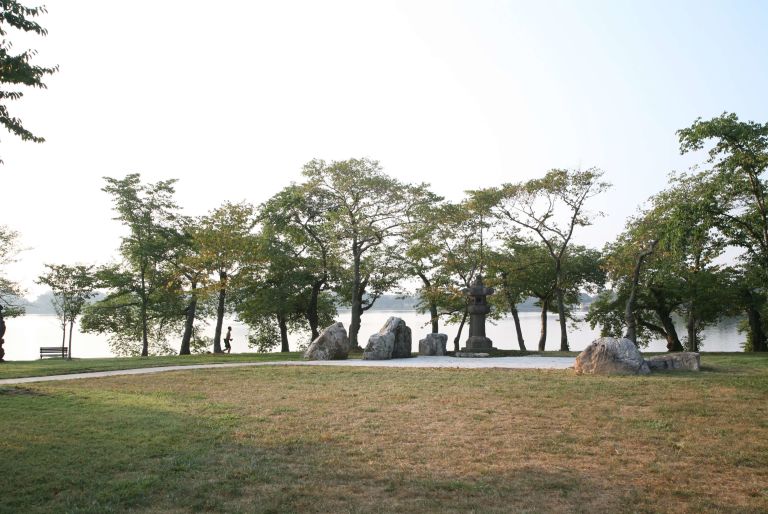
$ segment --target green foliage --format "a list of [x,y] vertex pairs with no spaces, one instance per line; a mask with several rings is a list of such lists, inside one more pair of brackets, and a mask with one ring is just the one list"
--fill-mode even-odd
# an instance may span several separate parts
[[184,306],[183,293],[174,268],[170,264],[177,256],[180,239],[178,228],[178,208],[173,199],[175,180],[162,181],[152,184],[142,184],[139,174],[131,174],[122,179],[104,178],[107,183],[103,190],[112,196],[117,219],[129,229],[120,246],[122,263],[100,268],[96,274],[99,287],[107,290],[106,298],[88,307],[83,317],[82,327],[84,331],[110,334],[110,345],[117,355],[148,355],[150,351],[165,353],[171,351],[166,338],[178,329],[183,319]]
[[313,296],[317,270],[306,266],[307,262],[301,248],[296,249],[290,242],[280,237],[280,233],[275,231],[276,227],[267,224],[263,230],[259,242],[259,259],[262,265],[257,268],[252,268],[242,277],[242,287],[239,293],[240,297],[235,308],[239,319],[247,324],[251,330],[249,338],[249,346],[257,348],[261,352],[270,350],[282,343],[283,351],[287,351],[287,332],[307,334],[309,327],[307,323],[307,313],[314,298],[314,314],[318,316],[318,325],[327,326],[336,314],[336,308],[331,298],[323,293]]
[[[709,216],[727,244],[745,250],[740,259],[740,269],[743,279],[738,281],[740,291],[737,296],[749,318],[758,317],[763,307],[768,279],[768,182],[764,176],[768,165],[768,123],[743,122],[733,113],[724,113],[720,116],[707,121],[698,119],[689,127],[678,131],[681,153],[707,149],[709,169],[688,178],[701,184],[699,199],[701,209]],[[751,338],[757,351],[768,351],[768,344],[762,321],[755,319],[750,323]]]
[[418,289],[419,301],[416,308],[421,312],[429,312],[434,305],[434,315],[452,324],[459,323],[464,318],[468,299],[462,290],[469,287],[480,270],[482,263],[482,254],[480,248],[480,240],[483,223],[482,218],[468,203],[450,203],[444,202],[436,205],[431,203],[424,205],[420,223],[416,225],[405,255],[410,269],[422,278],[422,286]]
[[24,308],[22,302],[24,291],[19,284],[6,276],[2,269],[6,265],[15,261],[20,250],[19,243],[19,233],[4,225],[0,225],[0,304],[3,308],[3,317],[14,317],[24,314]]
[[352,320],[349,329],[350,340],[353,346],[357,344],[357,335],[360,325],[360,316],[373,305],[378,297],[392,287],[405,274],[397,256],[398,250],[389,244],[402,233],[413,211],[429,197],[426,185],[412,185],[404,184],[384,173],[378,162],[364,158],[327,162],[320,160],[313,160],[306,164],[303,171],[310,194],[323,198],[331,207],[327,212],[328,227],[332,227],[333,237],[343,250],[339,254],[346,270],[347,285],[341,284],[338,290],[342,296],[342,300],[351,304]]
[[56,265],[46,264],[47,272],[39,277],[37,283],[49,286],[53,294],[52,303],[65,331],[67,322],[70,326],[70,343],[72,339],[72,332],[75,321],[79,317],[88,301],[95,296],[96,279],[94,273],[94,266],[74,265]]
[[[174,322],[161,310],[155,312],[153,308],[147,312],[146,325],[146,334],[143,329],[141,301],[137,294],[122,290],[122,294],[112,293],[105,299],[86,306],[81,323],[81,329],[85,332],[108,334],[110,350],[117,356],[171,355],[176,353],[168,342],[169,338],[179,332],[182,320],[178,319]],[[152,300],[149,305],[161,306],[161,302]],[[148,344],[145,348],[141,342],[146,335]],[[116,282],[105,282],[110,285],[117,289]],[[103,280],[105,275],[99,272],[98,277]]]
[[240,275],[250,268],[258,265],[258,253],[257,236],[253,232],[256,222],[256,213],[252,205],[245,203],[237,203],[225,202],[224,204],[199,220],[191,229],[191,234],[195,247],[195,253],[188,261],[188,265],[202,273],[202,292],[209,301],[217,300],[215,333],[213,343],[214,354],[221,352],[221,334],[225,312],[232,312],[232,305],[226,301],[228,293],[236,293],[240,285]]
[[74,321],[81,313],[88,300],[94,297],[96,281],[94,273],[94,266],[76,265],[60,265],[44,264],[48,271],[39,277],[37,283],[46,285],[50,287],[55,299],[59,301],[67,320]]
[[670,317],[675,313],[686,319],[688,329],[687,344],[690,349],[698,349],[701,343],[701,330],[708,324],[714,323],[727,312],[732,304],[730,277],[732,271],[718,264],[727,242],[716,229],[715,222],[702,200],[705,188],[699,177],[672,177],[670,186],[650,199],[649,207],[628,222],[625,231],[613,242],[606,246],[604,265],[613,288],[612,292],[601,295],[591,307],[587,318],[593,328],[599,324],[604,335],[621,336],[625,324],[624,311],[630,293],[635,262],[639,253],[652,241],[657,241],[654,252],[647,258],[639,282],[634,312],[637,328],[637,344],[644,347],[652,338],[663,337],[668,339],[668,349],[680,349],[680,341]]
[[[330,323],[337,312],[329,294],[331,290],[339,291],[346,276],[342,259],[342,250],[334,234],[334,228],[330,221],[330,215],[334,208],[333,198],[309,184],[297,185],[293,184],[274,195],[261,207],[259,218],[263,224],[262,250],[268,253],[263,260],[270,263],[266,275],[271,277],[267,282],[286,291],[293,291],[290,295],[292,308],[277,308],[305,316],[312,338],[317,337],[320,328]],[[266,312],[278,314],[273,307]],[[283,299],[283,294],[277,297]]]
[[496,220],[496,226],[511,239],[516,239],[533,237],[539,240],[546,249],[552,262],[555,276],[554,297],[557,303],[561,327],[561,351],[568,350],[565,297],[568,287],[563,268],[563,262],[576,228],[591,225],[594,215],[585,210],[585,205],[588,200],[610,188],[610,184],[602,181],[603,172],[595,167],[585,170],[552,169],[544,177],[520,183],[507,183],[499,187],[470,192],[473,201],[481,210],[489,210]]
[[15,0],[2,0],[2,12],[0,12],[0,76],[0,84],[13,86],[14,90],[0,89],[0,122],[8,131],[26,141],[43,142],[43,138],[35,135],[24,127],[21,120],[11,115],[8,109],[7,102],[22,99],[24,92],[20,87],[44,88],[47,86],[42,81],[44,76],[52,74],[57,71],[58,67],[45,67],[32,64],[32,59],[37,53],[33,50],[26,50],[19,53],[14,53],[9,38],[11,30],[33,33],[44,37],[48,32],[39,24],[33,20],[47,11],[44,7],[27,7]]

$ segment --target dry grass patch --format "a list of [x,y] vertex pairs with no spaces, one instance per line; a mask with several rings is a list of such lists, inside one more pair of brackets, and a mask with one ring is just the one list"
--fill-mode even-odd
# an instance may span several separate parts
[[[644,377],[577,377],[570,372],[544,371],[276,367],[182,372],[141,377],[119,377],[35,386],[48,397],[18,397],[28,402],[68,398],[71,414],[83,415],[96,407],[104,418],[131,412],[131,428],[140,427],[150,442],[134,441],[175,478],[157,477],[127,503],[114,503],[114,510],[163,510],[365,512],[618,512],[765,512],[768,508],[768,431],[765,401],[768,379],[764,370],[740,367],[728,359],[729,373],[721,373],[715,359],[712,372]],[[100,440],[113,425],[95,418],[89,436]],[[149,419],[160,425],[143,426]]]

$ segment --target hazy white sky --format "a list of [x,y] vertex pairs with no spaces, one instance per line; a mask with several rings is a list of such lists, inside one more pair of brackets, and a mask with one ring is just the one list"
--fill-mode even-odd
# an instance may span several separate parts
[[696,119],[734,111],[743,119],[768,120],[768,65],[768,1],[377,1],[150,1],[48,0],[48,14],[38,20],[50,30],[47,38],[12,37],[16,48],[37,48],[39,64],[58,64],[61,71],[47,80],[48,90],[30,92],[11,109],[48,142],[36,146],[0,132],[1,181],[0,222],[20,231],[27,250],[10,274],[37,294],[33,281],[45,263],[105,263],[116,254],[120,232],[101,178],[140,172],[146,181],[178,177],[178,199],[188,214],[202,214],[226,200],[261,202],[299,176],[302,165],[312,158],[337,159],[366,156],[379,160],[389,174],[407,181],[428,181],[438,193],[457,200],[466,189],[537,177],[553,167],[601,167],[615,187],[591,206],[610,215],[580,235],[580,241],[598,246],[613,238],[641,202],[664,187],[669,171],[686,169],[693,161],[678,155],[675,131]]

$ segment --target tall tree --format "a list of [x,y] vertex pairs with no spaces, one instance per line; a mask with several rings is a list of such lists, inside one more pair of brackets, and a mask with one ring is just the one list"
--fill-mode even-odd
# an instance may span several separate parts
[[[48,31],[33,19],[47,12],[45,7],[27,7],[15,0],[2,0],[2,10],[0,14],[0,69],[0,84],[4,85],[0,92],[0,122],[9,132],[18,136],[24,141],[43,142],[43,138],[35,135],[24,127],[21,120],[11,115],[7,106],[7,102],[22,99],[24,88],[47,88],[42,79],[46,76],[54,73],[59,67],[48,67],[32,64],[31,60],[37,53],[33,50],[26,50],[19,53],[14,53],[10,39],[10,30],[33,33],[44,37]],[[6,89],[6,85],[10,86],[10,90]]]
[[[37,282],[51,287],[53,295],[52,302],[57,313],[62,321],[63,329],[69,323],[69,343],[68,358],[72,359],[72,336],[75,322],[82,312],[87,302],[95,296],[96,279],[93,266],[75,265],[56,265],[46,264],[47,271],[39,277]],[[62,340],[62,348],[64,345],[64,340]]]
[[184,216],[178,216],[176,220],[176,230],[169,233],[169,243],[172,248],[167,264],[168,274],[168,290],[178,290],[184,298],[182,302],[183,308],[181,314],[184,318],[184,327],[179,351],[179,355],[190,355],[194,346],[198,349],[202,349],[203,341],[197,336],[198,332],[195,322],[208,313],[204,302],[201,316],[201,296],[206,296],[199,291],[208,276],[208,271],[202,264],[199,258],[199,243],[193,236],[198,220]]
[[[364,158],[327,162],[315,159],[304,166],[303,174],[308,180],[308,186],[328,198],[335,208],[328,214],[336,240],[347,248],[350,287],[345,288],[346,298],[351,304],[350,343],[358,347],[358,336],[362,314],[375,303],[376,296],[386,285],[386,280],[379,283],[379,287],[370,288],[380,278],[387,278],[376,269],[383,264],[390,264],[394,261],[385,250],[387,242],[396,236],[408,220],[407,213],[422,201],[426,187],[407,185],[383,173],[379,162]],[[366,303],[366,287],[370,291]]]
[[[714,219],[700,199],[706,187],[698,177],[672,177],[669,188],[650,198],[649,207],[628,222],[626,230],[606,250],[608,257],[605,262],[615,293],[613,297],[605,296],[595,303],[590,315],[593,326],[598,322],[618,336],[621,324],[626,324],[629,336],[634,330],[636,343],[649,338],[652,333],[667,338],[669,351],[678,351],[683,349],[672,319],[672,312],[685,318],[687,331],[686,347],[697,352],[701,342],[701,330],[706,324],[714,322],[728,310],[729,273],[725,273],[718,261],[724,252],[726,241],[715,229]],[[641,275],[637,257],[646,253],[647,260]],[[625,308],[634,303],[630,320]],[[619,318],[619,310],[623,311],[623,318]]]
[[432,226],[420,234],[417,222],[415,234],[420,236],[412,242],[405,255],[410,269],[424,275],[418,294],[420,300],[416,307],[423,312],[429,312],[434,331],[438,328],[437,323],[441,317],[449,324],[458,324],[457,332],[454,338],[454,351],[459,351],[462,333],[468,318],[468,299],[463,290],[470,286],[482,268],[481,233],[484,221],[467,201],[459,203],[442,203],[437,205],[423,204],[418,208],[431,210],[434,218]]
[[312,333],[307,318],[308,304],[315,301],[314,312],[317,323],[330,324],[337,311],[330,295],[324,294],[314,297],[316,278],[314,264],[306,258],[302,248],[296,248],[290,240],[283,239],[279,231],[273,233],[271,225],[265,225],[260,236],[259,248],[261,265],[249,267],[241,279],[239,299],[235,306],[238,317],[250,327],[249,346],[255,346],[260,351],[267,351],[279,344],[282,352],[290,351],[288,333],[301,334]]
[[226,202],[221,206],[202,218],[192,231],[198,254],[198,267],[208,272],[204,290],[217,296],[216,321],[213,344],[213,353],[222,353],[221,336],[224,316],[228,309],[227,296],[237,284],[240,273],[252,263],[254,256],[258,254],[256,236],[253,232],[256,222],[256,213],[252,205],[245,203],[236,203]]
[[[121,265],[105,267],[97,272],[101,287],[110,290],[107,298],[91,306],[83,320],[83,328],[90,331],[110,332],[118,337],[114,340],[124,345],[138,330],[141,340],[141,356],[149,355],[150,323],[152,318],[163,328],[175,316],[173,303],[179,299],[178,291],[168,290],[169,278],[167,265],[174,252],[174,245],[178,240],[175,225],[178,209],[173,199],[175,180],[162,181],[152,184],[141,184],[140,174],[129,174],[123,179],[105,178],[107,185],[102,189],[112,196],[118,220],[128,229],[128,234],[122,238],[120,249],[123,259]],[[163,331],[156,327],[152,331],[160,336]],[[131,326],[135,322],[139,327]]]
[[440,292],[452,281],[445,273],[444,262],[447,231],[446,226],[451,225],[454,209],[440,197],[428,192],[423,202],[416,206],[410,214],[411,218],[405,226],[398,245],[406,251],[396,254],[402,260],[407,277],[416,279],[421,282],[416,292],[419,298],[417,310],[430,313],[431,333],[438,333],[440,316],[438,306]]
[[259,219],[264,225],[264,232],[268,232],[275,239],[285,243],[294,255],[296,269],[300,270],[306,280],[309,291],[304,315],[309,325],[312,340],[319,336],[321,325],[329,319],[324,313],[321,317],[321,311],[327,311],[329,304],[333,303],[327,294],[337,285],[340,275],[339,246],[335,240],[332,226],[329,220],[334,204],[328,196],[306,184],[294,184],[285,188],[271,198],[261,207]]
[[740,281],[744,289],[740,295],[745,301],[743,306],[749,319],[755,320],[750,325],[750,337],[753,351],[768,351],[768,339],[765,332],[765,322],[761,316],[762,305],[755,300],[764,297],[768,281],[768,180],[764,177],[768,166],[768,123],[743,122],[733,113],[724,113],[720,116],[707,120],[697,119],[691,126],[678,131],[681,153],[687,153],[707,148],[709,170],[699,174],[700,180],[708,186],[701,198],[701,204],[714,218],[718,228],[730,244],[745,249],[741,259],[743,267],[755,271],[745,274],[757,280]]
[[609,188],[611,184],[601,181],[603,172],[595,168],[585,170],[575,170],[555,169],[548,172],[544,177],[517,184],[505,184],[500,187],[472,192],[475,201],[488,206],[499,221],[507,224],[509,235],[516,236],[521,231],[536,237],[544,244],[554,265],[555,281],[554,293],[560,320],[561,338],[560,351],[569,351],[567,331],[566,309],[564,297],[566,290],[563,269],[563,261],[573,237],[576,228],[591,225],[594,216],[586,211],[586,202]]

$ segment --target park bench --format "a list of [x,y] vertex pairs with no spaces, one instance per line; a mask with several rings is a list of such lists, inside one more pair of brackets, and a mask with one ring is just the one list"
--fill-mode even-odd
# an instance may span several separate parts
[[68,350],[66,347],[62,347],[40,347],[40,358],[42,359],[46,357],[56,358],[57,357],[63,358],[67,358],[67,354]]

